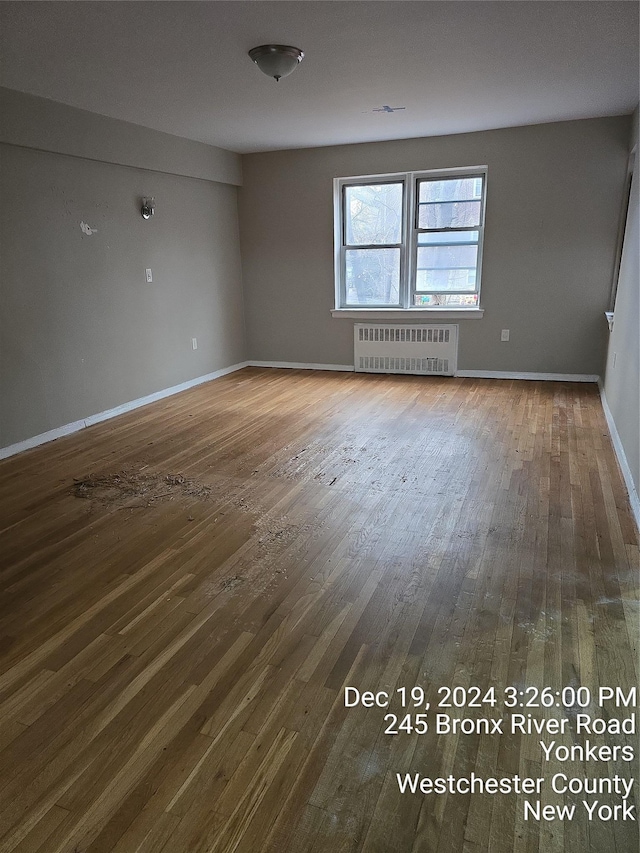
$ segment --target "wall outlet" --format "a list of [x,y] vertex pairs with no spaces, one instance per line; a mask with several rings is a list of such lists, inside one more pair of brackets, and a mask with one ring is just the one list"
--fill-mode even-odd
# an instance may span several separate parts
[[500,338],[502,342],[507,342],[509,341],[510,331],[509,329],[503,329],[501,332],[501,338]]
[[146,280],[149,284],[153,281],[152,274],[152,270],[148,267],[145,272],[146,272]]
[[198,346],[197,342],[197,338],[193,337],[192,340],[192,348],[194,351],[197,350]]

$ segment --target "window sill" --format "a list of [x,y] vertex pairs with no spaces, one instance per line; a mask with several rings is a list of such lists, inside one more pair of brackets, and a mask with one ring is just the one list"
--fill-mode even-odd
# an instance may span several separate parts
[[335,318],[366,320],[392,320],[428,319],[432,321],[438,318],[442,320],[473,319],[482,319],[485,310],[481,308],[448,308],[444,309],[434,308],[412,308],[408,309],[400,308],[340,308],[331,310],[331,314]]

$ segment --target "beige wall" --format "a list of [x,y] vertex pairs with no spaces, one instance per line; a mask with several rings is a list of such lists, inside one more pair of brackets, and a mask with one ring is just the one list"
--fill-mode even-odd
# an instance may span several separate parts
[[638,110],[636,110],[632,127],[631,144],[636,147],[635,163],[615,305],[613,329],[610,335],[605,371],[604,392],[630,471],[636,493],[640,493],[640,264],[639,253],[640,231],[639,209],[640,205],[640,179],[638,167]]
[[[260,360],[337,364],[353,364],[352,321],[330,317],[334,294],[332,186],[333,177],[488,164],[488,181],[482,295],[483,320],[460,320],[459,369],[584,374],[600,374],[608,335],[602,314],[607,308],[628,149],[629,116],[522,127],[462,135],[245,155],[243,159],[243,185],[240,191],[240,222],[249,358]],[[500,342],[502,328],[510,328],[511,342]]]
[[[0,448],[243,361],[245,350],[236,186],[5,144],[0,149]],[[147,222],[140,215],[140,199],[144,194],[156,196],[156,215]],[[112,148],[121,143],[117,122],[113,127]],[[81,221],[98,230],[89,236],[81,231]],[[153,284],[145,281],[145,268],[152,268]],[[192,351],[192,338],[197,337],[198,350]]]
[[99,161],[238,185],[242,182],[240,156],[234,152],[142,127],[34,96],[0,87],[0,142],[86,158]]

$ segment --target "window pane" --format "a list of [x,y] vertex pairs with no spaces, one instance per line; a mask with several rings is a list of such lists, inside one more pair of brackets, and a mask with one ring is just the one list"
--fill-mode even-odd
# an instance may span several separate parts
[[439,203],[419,204],[418,228],[445,228],[472,227],[480,224],[480,201],[476,202],[461,202]]
[[419,180],[419,202],[436,202],[456,200],[461,201],[479,200],[481,196],[482,179],[471,177],[455,178],[439,179],[441,180]]
[[387,184],[360,186],[348,186],[344,188],[345,208],[345,245],[397,244],[402,240],[403,183]]
[[478,302],[478,294],[414,294],[414,305],[417,307],[440,307],[444,306],[461,307],[470,307],[477,306]]
[[346,302],[350,305],[399,305],[400,249],[346,249]]
[[432,290],[441,291],[472,290],[476,288],[477,245],[464,246],[456,245],[440,245],[436,246],[419,247],[417,253],[416,290]]
[[479,231],[462,231],[458,232],[418,232],[418,245],[445,245],[469,243],[473,244],[477,244],[479,237]]
[[482,183],[481,178],[456,178],[433,181],[420,181],[418,200],[418,228],[450,228],[476,226],[480,224]]

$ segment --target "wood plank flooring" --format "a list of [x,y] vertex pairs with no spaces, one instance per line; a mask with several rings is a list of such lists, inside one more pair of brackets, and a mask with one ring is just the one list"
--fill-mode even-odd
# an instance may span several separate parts
[[[597,701],[600,686],[630,690],[638,685],[638,539],[594,385],[365,375],[249,368],[0,463],[1,560],[0,645],[0,853],[504,853],[630,853],[637,850],[638,763],[636,734],[578,732],[578,713],[611,720],[633,717],[635,709]],[[433,779],[544,778],[542,793],[401,792],[397,775]],[[632,760],[614,753],[602,760],[546,760],[539,740],[559,746],[628,746]],[[552,790],[556,774],[579,780],[635,780],[629,797],[607,792],[597,795]],[[437,733],[436,717],[500,720],[504,733]],[[509,730],[514,712],[540,721],[567,720],[565,732],[529,735]],[[345,707],[345,686],[391,695],[390,707]],[[627,803],[636,819],[590,819],[582,801],[611,805]],[[445,687],[464,703],[494,687],[497,702],[476,707],[438,707]],[[534,819],[524,806],[576,807],[573,818]],[[553,707],[505,707],[506,687],[514,686],[518,703],[551,695]],[[402,708],[400,688],[425,690],[421,707]],[[389,735],[390,713],[418,728]],[[568,691],[589,688],[587,703]],[[417,714],[426,713],[427,731],[421,734]]]

